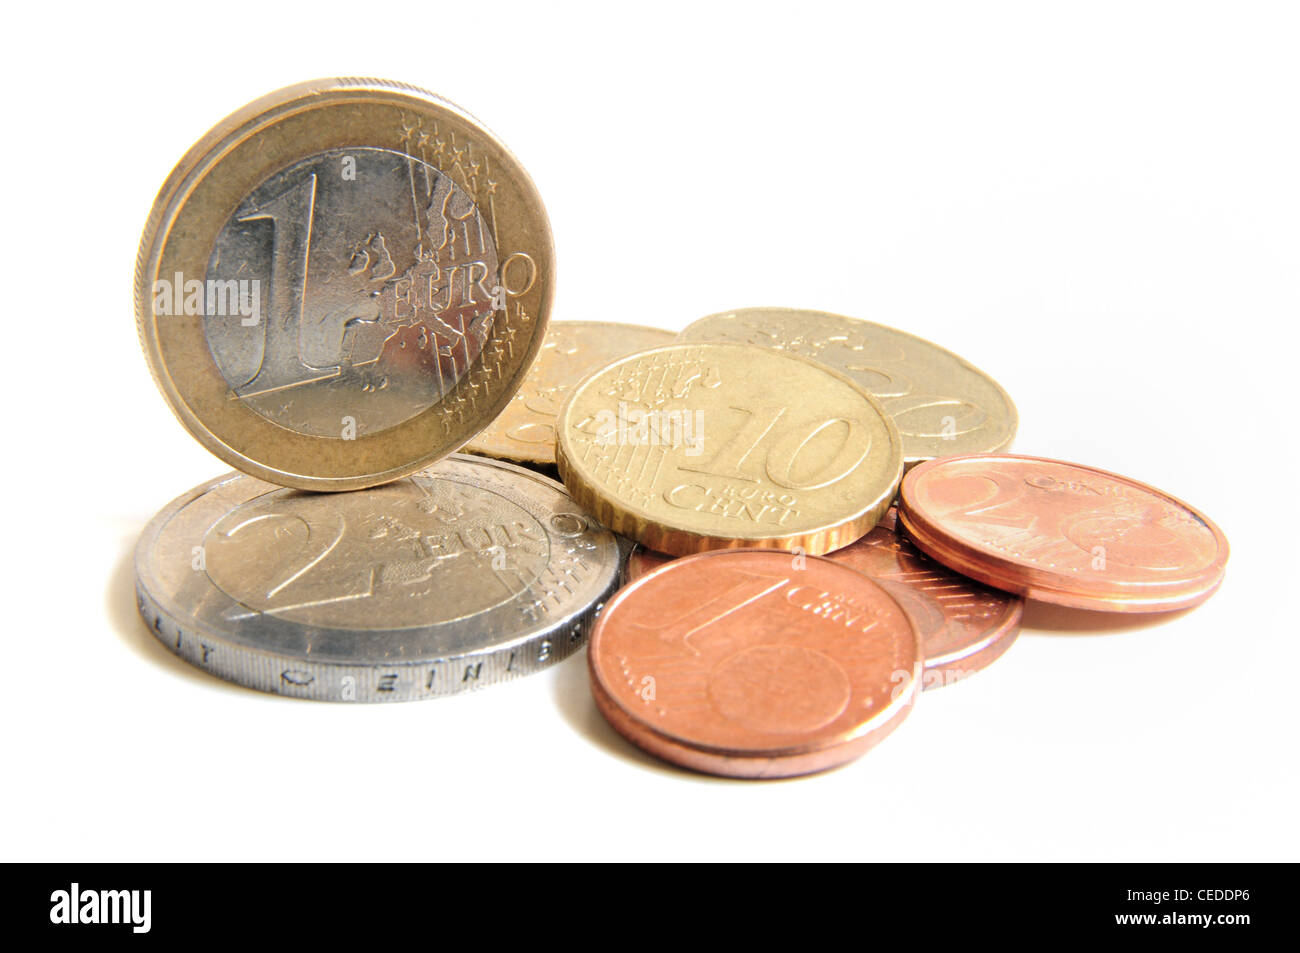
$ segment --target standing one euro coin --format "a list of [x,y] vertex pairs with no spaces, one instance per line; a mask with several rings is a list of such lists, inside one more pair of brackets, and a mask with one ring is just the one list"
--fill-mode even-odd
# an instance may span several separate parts
[[672,332],[642,326],[602,322],[565,321],[550,323],[540,352],[519,389],[503,413],[465,447],[464,451],[535,465],[554,465],[556,437],[555,421],[564,400],[574,385],[589,373],[616,359],[638,351],[672,343],[675,337]]
[[878,403],[864,388],[840,373],[799,356],[744,344],[677,344],[642,352],[612,363],[583,380],[572,392],[558,419],[557,464],[565,485],[578,501],[610,528],[652,549],[675,555],[734,547],[797,548],[816,555],[843,546],[865,534],[888,508],[902,474],[899,434]]
[[1017,411],[1005,391],[990,377],[956,355],[919,337],[882,325],[826,312],[778,308],[749,308],[707,316],[689,325],[677,338],[680,342],[723,341],[755,344],[801,354],[839,370],[864,386],[883,403],[901,433],[906,467],[933,457],[1002,450],[1010,445],[1017,427]]
[[373,79],[328,79],[292,86],[248,105],[218,124],[187,153],[163,185],[145,227],[135,273],[137,326],[155,380],[182,423],[209,451],[246,473],[278,484],[313,490],[349,490],[382,483],[416,471],[461,446],[506,408],[543,339],[553,292],[553,252],[547,216],[532,181],[503,144],[460,108],[420,89]]

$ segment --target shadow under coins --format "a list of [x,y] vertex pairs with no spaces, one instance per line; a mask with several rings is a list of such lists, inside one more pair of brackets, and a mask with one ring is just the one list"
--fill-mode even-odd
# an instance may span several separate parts
[[1026,600],[1021,628],[1034,635],[1058,635],[1075,636],[1104,635],[1158,626],[1181,617],[1192,610],[1188,609],[1146,613],[1132,613],[1110,612],[1071,608],[1033,600]]
[[586,650],[584,645],[557,666],[553,686],[556,705],[562,717],[578,733],[610,754],[650,770],[681,778],[703,781],[711,779],[691,771],[673,766],[650,755],[618,734],[600,713],[591,695]]
[[150,628],[139,615],[135,584],[133,536],[117,560],[109,577],[104,599],[106,616],[117,637],[132,653],[173,674],[193,680],[209,687],[240,693],[248,691],[195,668],[167,649],[155,636]]

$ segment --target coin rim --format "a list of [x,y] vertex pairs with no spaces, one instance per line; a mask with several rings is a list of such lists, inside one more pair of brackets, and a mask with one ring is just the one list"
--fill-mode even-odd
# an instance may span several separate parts
[[[997,625],[987,631],[981,639],[945,654],[926,659],[925,671],[949,672],[958,669],[966,670],[961,680],[987,668],[1004,655],[1017,640],[1021,631],[1025,603],[1024,598],[1004,590],[998,591],[1008,596],[1008,610],[1000,617]],[[923,687],[923,691],[956,683],[945,681]]]

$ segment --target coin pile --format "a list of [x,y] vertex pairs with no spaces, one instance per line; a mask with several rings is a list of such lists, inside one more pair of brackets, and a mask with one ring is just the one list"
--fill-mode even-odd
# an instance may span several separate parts
[[377,80],[325,80],[278,91],[228,117],[191,149],[162,187],[142,239],[135,289],[140,338],[160,389],[187,430],[237,470],[180,496],[146,526],[135,555],[142,619],[169,649],[212,674],[260,690],[329,701],[411,700],[461,692],[542,669],[587,643],[593,700],[615,729],[644,750],[693,770],[738,777],[783,777],[827,769],[859,756],[901,723],[921,691],[963,679],[998,659],[1017,637],[1025,597],[1094,611],[1153,612],[1196,606],[1220,585],[1229,549],[1221,531],[1198,511],[1152,487],[1090,467],[1007,453],[1018,423],[1013,402],[991,378],[954,354],[900,330],[824,312],[757,307],[703,317],[678,334],[630,325],[550,321],[554,265],[547,215],[528,176],[506,147],[461,109],[423,90]]

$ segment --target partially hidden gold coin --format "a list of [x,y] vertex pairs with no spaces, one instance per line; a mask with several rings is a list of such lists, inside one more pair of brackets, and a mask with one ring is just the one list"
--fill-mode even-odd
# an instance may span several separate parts
[[551,323],[537,357],[505,411],[463,449],[468,452],[535,465],[555,464],[555,420],[568,393],[583,377],[613,360],[635,352],[672,343],[675,337],[673,332],[635,325],[603,322],[566,321]]
[[185,155],[159,191],[142,238],[135,279],[137,324],[148,363],[168,403],[191,434],[225,462],[260,479],[303,490],[349,490],[387,482],[418,471],[460,447],[507,407],[543,340],[553,295],[553,247],[545,209],[528,174],[500,141],[459,107],[415,87],[371,79],[326,79],[299,84],[268,95],[222,120]]
[[575,499],[606,526],[650,548],[674,555],[732,547],[796,548],[819,555],[853,542],[871,529],[888,508],[903,473],[899,433],[877,400],[846,375],[798,355],[746,345],[705,343],[663,346],[615,361],[584,379],[571,393],[557,420],[557,465],[563,481]]
[[953,353],[914,335],[875,323],[826,312],[780,308],[748,308],[706,316],[686,327],[677,338],[682,342],[724,341],[765,346],[803,355],[839,370],[867,388],[885,407],[901,434],[906,467],[934,457],[1002,450],[1010,446],[1018,424],[1017,412],[1009,396],[992,378]]

